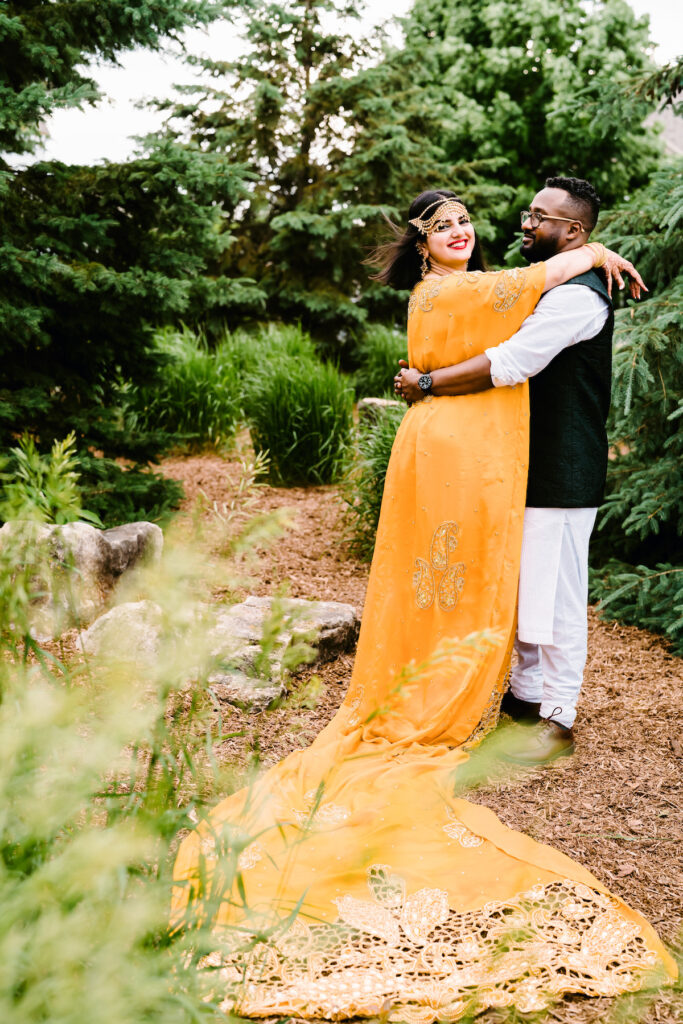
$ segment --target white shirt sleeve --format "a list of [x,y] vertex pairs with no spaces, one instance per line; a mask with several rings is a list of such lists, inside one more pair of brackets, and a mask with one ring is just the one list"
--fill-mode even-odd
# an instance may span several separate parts
[[541,297],[533,313],[525,319],[519,330],[506,341],[484,351],[491,363],[491,380],[496,387],[520,384],[542,371],[560,351],[583,340],[591,339],[601,330],[609,315],[609,306],[606,300],[593,289],[582,285],[567,284],[550,290]]

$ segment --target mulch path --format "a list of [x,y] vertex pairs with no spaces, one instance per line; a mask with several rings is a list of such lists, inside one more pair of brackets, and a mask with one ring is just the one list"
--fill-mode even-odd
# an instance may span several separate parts
[[[671,655],[662,639],[643,630],[601,620],[592,608],[589,613],[589,657],[577,724],[577,754],[545,768],[491,779],[467,796],[492,808],[505,823],[557,848],[586,866],[613,891],[652,922],[663,939],[679,949],[683,933],[682,786],[683,740],[681,733],[682,660]],[[293,510],[292,529],[266,553],[260,554],[251,593],[270,594],[285,584],[291,597],[345,601],[362,609],[369,567],[350,557],[344,545],[344,506],[336,487],[283,488],[259,487],[253,508],[267,513],[283,507]],[[225,744],[222,755],[231,760],[247,757],[257,736],[262,763],[273,764],[295,749],[308,745],[335,713],[344,696],[354,662],[351,655],[314,670],[324,685],[313,708],[305,698],[310,669],[298,676],[293,699],[282,708],[254,717],[234,709],[225,727],[245,734]],[[205,508],[228,501],[240,473],[237,464],[214,454],[166,459],[160,468],[166,475],[182,480],[187,494],[182,510],[189,513],[200,495]],[[554,1020],[575,1024],[613,1020],[611,1000],[573,998],[562,1001],[546,1014],[514,1020]],[[681,992],[669,992],[627,1019],[662,1024],[683,1021]],[[501,1011],[490,1011],[477,1019],[488,1024],[511,1019]]]

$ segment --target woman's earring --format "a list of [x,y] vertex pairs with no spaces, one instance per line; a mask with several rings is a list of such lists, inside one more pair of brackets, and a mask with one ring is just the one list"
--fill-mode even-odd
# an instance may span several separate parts
[[427,253],[428,253],[427,247],[424,245],[419,245],[418,250],[422,256],[421,271],[421,277],[423,280],[429,271],[430,267]]

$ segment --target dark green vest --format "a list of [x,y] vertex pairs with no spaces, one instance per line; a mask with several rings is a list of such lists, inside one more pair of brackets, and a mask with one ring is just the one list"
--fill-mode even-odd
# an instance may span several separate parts
[[611,363],[614,314],[602,277],[593,270],[565,282],[591,287],[609,302],[610,312],[602,330],[595,336],[564,349],[538,374],[530,379],[530,453],[526,505],[534,507],[595,507],[602,503],[606,476],[608,448],[606,425],[611,393]]

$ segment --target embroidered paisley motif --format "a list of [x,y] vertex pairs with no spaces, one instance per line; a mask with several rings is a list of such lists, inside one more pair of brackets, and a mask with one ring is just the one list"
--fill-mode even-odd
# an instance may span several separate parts
[[415,597],[417,606],[422,609],[427,609],[433,604],[435,596],[435,587],[434,576],[429,563],[425,560],[420,558],[416,558],[415,563],[416,567],[416,571],[413,579],[416,592]]
[[520,297],[524,289],[526,281],[526,275],[523,268],[511,268],[500,271],[499,280],[495,287],[496,300],[492,308],[497,312],[506,312],[513,307]]
[[430,546],[430,561],[418,557],[415,561],[416,570],[413,577],[416,605],[423,610],[431,607],[436,597],[440,607],[447,612],[456,606],[465,581],[465,564],[461,562],[450,565],[451,556],[457,547],[458,542],[459,528],[457,523],[449,521],[439,525],[435,531]]

